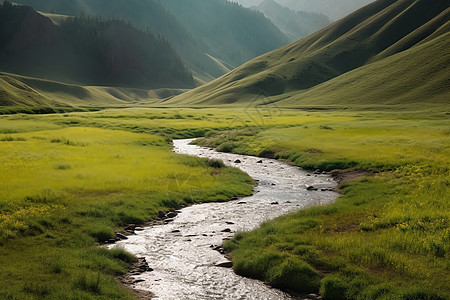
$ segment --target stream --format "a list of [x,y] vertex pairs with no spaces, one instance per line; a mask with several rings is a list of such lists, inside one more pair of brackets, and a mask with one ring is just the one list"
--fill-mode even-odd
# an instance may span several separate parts
[[[336,186],[336,182],[328,175],[307,173],[299,168],[276,160],[249,156],[217,152],[211,149],[188,144],[193,140],[173,140],[174,149],[176,153],[223,160],[226,165],[237,167],[251,176],[258,184],[254,189],[254,195],[223,203],[208,203],[195,205],[181,209],[179,214],[168,224],[151,226],[117,243],[111,247],[121,247],[139,257],[144,257],[153,271],[134,275],[135,283],[131,286],[136,289],[149,291],[156,295],[153,299],[234,299],[299,299],[280,290],[272,288],[259,281],[246,278],[236,275],[231,268],[218,267],[218,264],[227,262],[226,258],[214,248],[233,236],[236,232],[248,231],[257,227],[262,223],[288,213],[311,206],[327,204],[334,201],[339,195],[331,190]],[[319,191],[310,191],[305,188],[312,185]]]

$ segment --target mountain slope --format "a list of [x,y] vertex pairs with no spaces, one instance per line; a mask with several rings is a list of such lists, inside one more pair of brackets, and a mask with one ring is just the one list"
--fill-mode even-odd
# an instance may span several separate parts
[[337,20],[370,3],[375,0],[338,0],[340,1],[332,0],[316,0],[312,1],[308,0],[275,0],[279,3],[284,6],[294,10],[314,12],[324,14],[334,20]]
[[[374,63],[381,62],[397,53],[423,45],[427,47],[434,47],[435,43],[442,44],[448,39],[450,13],[449,0],[440,0],[431,2],[424,0],[379,0],[308,37],[255,59],[215,81],[172,99],[166,104],[183,105],[221,105],[225,104],[246,105],[260,94],[270,98],[268,102],[277,101],[295,95],[304,95],[301,105],[314,105],[321,94],[318,88],[314,90],[315,98],[305,98],[314,94],[299,94],[334,78],[338,81],[340,76],[350,71],[366,66],[365,79],[373,90],[366,88],[366,92],[376,94],[378,90],[383,88],[383,83],[378,86],[374,83],[395,80],[387,75],[394,73],[398,74],[397,70],[403,70],[407,76],[397,78],[395,82],[400,85],[410,82],[419,82],[432,83],[433,69],[436,68],[436,76],[443,76],[443,80],[438,80],[440,86],[448,72],[442,74],[438,62],[422,73],[410,68],[417,58],[420,63],[431,61],[437,51],[421,48],[424,53],[413,51],[408,53],[402,66],[402,60],[396,61],[395,68],[387,63],[375,65]],[[441,53],[439,57],[444,66],[448,65],[446,58],[449,51],[444,48],[440,48]],[[348,105],[346,98],[334,99],[337,105]],[[322,97],[328,97],[332,94],[339,95],[340,91],[329,89],[329,95],[324,92]],[[289,101],[288,106],[295,106],[296,101]],[[334,88],[346,86],[335,83]],[[353,80],[359,83],[358,77],[353,77]],[[394,99],[382,99],[386,103]],[[394,93],[391,97],[402,96]],[[431,85],[428,89],[433,90]]]
[[[222,75],[246,61],[259,55],[282,46],[288,42],[285,36],[267,19],[249,10],[223,0],[200,1],[196,0],[168,0],[164,1],[154,0],[15,0],[16,2],[32,6],[36,10],[76,16],[81,14],[125,20],[142,30],[149,30],[157,35],[161,35],[171,43],[183,59],[185,63],[201,83],[209,81]],[[244,22],[252,26],[235,27]],[[228,20],[234,20],[231,24]]]
[[301,11],[294,11],[282,6],[273,0],[266,0],[254,8],[264,14],[268,18],[292,41],[297,40],[315,32],[331,23],[327,16],[317,13],[313,13]]
[[282,32],[269,20],[260,13],[243,7],[235,3],[224,0],[166,0],[161,3],[170,10],[180,21],[187,28],[207,46],[207,52],[213,56],[225,61],[232,65],[237,66],[257,56],[277,48],[289,42]]
[[264,0],[235,0],[237,1],[233,1],[238,3],[245,7],[259,6],[258,5]]
[[89,85],[103,85],[153,88],[162,87],[193,87],[192,77],[168,42],[151,34],[140,31],[121,21],[95,19],[83,17],[77,18],[68,18],[59,25],[54,24],[51,20],[39,14],[30,7],[16,6],[7,3],[0,6],[0,70],[13,73],[67,82]]
[[207,55],[205,47],[177,20],[177,18],[164,7],[160,1],[154,0],[14,0],[17,3],[28,5],[39,11],[55,13],[74,16],[86,15],[91,16],[102,16],[109,19],[110,18],[124,20],[131,23],[141,30],[150,31],[157,35],[161,35],[171,43],[184,60],[184,62],[194,74],[198,77],[200,82],[209,81],[222,75],[232,69],[225,70]]
[[367,106],[376,107],[382,105],[396,105],[401,109],[413,107],[419,110],[426,110],[433,107],[450,108],[450,74],[444,66],[450,66],[450,32],[446,34],[387,58],[354,70],[304,92],[287,94],[276,105],[281,107],[342,106],[348,107]]

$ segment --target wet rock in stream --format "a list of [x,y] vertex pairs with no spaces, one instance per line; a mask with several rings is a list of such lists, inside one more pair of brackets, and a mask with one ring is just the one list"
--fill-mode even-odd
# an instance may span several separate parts
[[166,217],[169,218],[173,218],[177,216],[177,213],[175,212],[170,212],[166,214]]
[[[310,186],[331,189],[336,185],[333,181],[327,181],[327,175],[311,176],[307,177],[305,172],[296,167],[274,160],[217,152],[189,144],[190,140],[174,141],[174,151],[183,154],[197,155],[202,152],[202,157],[212,159],[221,159],[226,165],[238,167],[250,175],[257,184],[254,195],[236,201],[217,203],[205,203],[184,208],[175,216],[169,219],[165,216],[151,226],[142,231],[137,230],[135,226],[129,226],[129,230],[136,233],[110,247],[120,247],[140,257],[144,257],[151,265],[152,272],[133,270],[129,283],[133,288],[153,292],[155,299],[167,300],[184,299],[188,300],[207,299],[217,300],[252,299],[275,299],[279,300],[296,299],[321,299],[311,295],[295,296],[280,290],[272,288],[260,281],[238,276],[232,270],[232,262],[228,260],[221,245],[232,237],[233,233],[246,231],[256,228],[263,222],[308,206],[328,203],[335,200],[337,193],[326,191],[318,193],[306,192],[305,187]],[[236,196],[230,200],[238,200]]]
[[226,261],[228,262],[224,262],[216,264],[215,266],[220,267],[227,268],[231,268],[233,267],[233,263],[230,261]]
[[128,237],[121,233],[117,232],[116,235],[117,238],[124,240],[128,239]]

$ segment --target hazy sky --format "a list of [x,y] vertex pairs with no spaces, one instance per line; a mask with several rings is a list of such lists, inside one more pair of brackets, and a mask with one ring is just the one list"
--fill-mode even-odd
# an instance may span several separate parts
[[[306,0],[274,0],[282,5],[294,10],[299,10],[322,13],[334,20],[340,19],[348,14],[361,7],[366,5],[374,0]],[[236,2],[248,7],[253,6],[257,6],[265,0],[230,0]]]

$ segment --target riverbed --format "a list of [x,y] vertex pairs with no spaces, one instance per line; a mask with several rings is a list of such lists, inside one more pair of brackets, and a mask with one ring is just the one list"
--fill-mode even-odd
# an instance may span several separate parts
[[[196,299],[299,299],[280,290],[272,288],[259,281],[241,277],[235,274],[231,268],[218,267],[222,263],[226,263],[227,259],[217,249],[225,240],[230,238],[237,232],[254,229],[267,220],[311,206],[327,204],[335,200],[338,194],[331,190],[336,187],[336,182],[327,174],[312,174],[298,168],[276,160],[249,156],[217,152],[211,149],[188,144],[193,140],[174,140],[173,145],[176,153],[223,160],[226,165],[239,168],[250,175],[257,183],[252,196],[223,203],[205,203],[183,208],[177,216],[168,224],[151,226],[117,243],[113,247],[121,247],[139,257],[145,257],[152,271],[133,276],[136,281],[132,288],[149,291],[156,295],[153,299]],[[316,190],[307,190],[308,186],[313,186]]]

